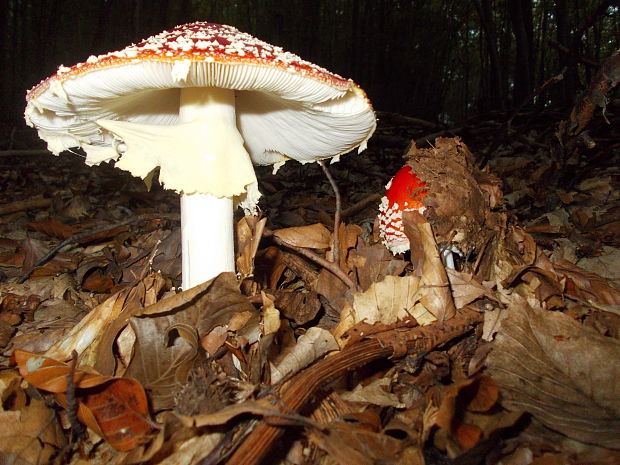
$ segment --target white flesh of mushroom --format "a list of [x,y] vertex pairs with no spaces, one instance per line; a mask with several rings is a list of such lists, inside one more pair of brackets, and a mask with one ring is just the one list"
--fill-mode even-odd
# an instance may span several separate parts
[[[209,193],[183,191],[181,195],[182,241],[182,288],[188,289],[216,276],[221,272],[234,271],[233,218],[233,196],[243,194],[247,187],[256,183],[253,166],[236,125],[235,102],[235,92],[231,90],[209,87],[205,88],[183,88],[180,93],[179,124],[172,126],[162,126],[139,124],[120,121],[99,120],[98,124],[113,133],[124,143],[125,151],[116,165],[135,174],[140,168],[133,165],[141,163],[141,152],[159,153],[163,157],[178,157],[179,162],[170,169],[186,171],[181,178],[210,178],[206,184],[203,179],[199,184],[211,186]],[[184,159],[198,161],[198,166],[194,163],[183,166]]]

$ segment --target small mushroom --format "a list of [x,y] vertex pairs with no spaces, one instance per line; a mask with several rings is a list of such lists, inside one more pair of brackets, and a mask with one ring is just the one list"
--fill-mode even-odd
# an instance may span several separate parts
[[[381,200],[379,208],[379,234],[383,243],[394,255],[405,252],[410,249],[410,243],[404,231],[403,218],[403,211],[417,211],[422,214],[427,208],[421,200],[428,194],[427,184],[419,178],[409,165],[404,165],[386,185],[386,192]],[[452,246],[442,249],[442,256],[447,267],[455,269],[453,253],[460,253],[456,247]]]
[[386,191],[380,202],[379,211],[379,232],[383,243],[394,255],[409,250],[410,246],[409,241],[404,232],[403,219],[403,212],[416,210],[423,214],[425,207],[421,200],[428,194],[425,182],[421,181],[409,165],[404,165],[386,185]]
[[291,159],[304,163],[337,156],[355,149],[363,150],[376,125],[373,109],[363,90],[353,82],[229,26],[203,22],[196,22],[175,27],[122,50],[90,58],[71,67],[60,66],[57,72],[27,92],[25,119],[47,143],[50,151],[55,154],[73,147],[83,147],[88,165],[114,160],[117,167],[144,178],[159,166],[159,178],[164,186],[181,193],[183,288],[193,287],[225,271],[234,271],[233,224],[233,204],[240,204],[248,213],[254,212],[259,195],[253,164],[278,166]]

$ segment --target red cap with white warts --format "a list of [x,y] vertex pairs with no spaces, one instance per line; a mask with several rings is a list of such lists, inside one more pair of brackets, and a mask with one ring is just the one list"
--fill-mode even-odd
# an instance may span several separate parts
[[423,213],[425,207],[421,200],[427,195],[426,183],[420,180],[412,170],[410,166],[406,165],[398,171],[386,186],[386,194],[381,200],[379,208],[379,219],[380,237],[388,249],[394,254],[405,252],[411,247],[404,232],[403,221],[403,212],[417,210]]

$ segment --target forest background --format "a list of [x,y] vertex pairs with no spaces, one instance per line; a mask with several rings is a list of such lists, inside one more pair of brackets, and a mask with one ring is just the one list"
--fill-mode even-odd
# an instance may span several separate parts
[[[0,97],[4,110],[0,116],[0,123],[5,129],[21,124],[26,90],[53,73],[60,64],[70,66],[93,55],[115,50],[176,25],[197,20],[229,24],[358,82],[368,93],[376,109],[399,113],[448,124],[465,120],[476,115],[517,108],[524,103],[540,108],[569,108],[578,93],[590,80],[602,60],[620,47],[620,1],[596,0],[237,0],[0,0]],[[560,75],[563,79],[539,92],[533,92],[550,79]]]

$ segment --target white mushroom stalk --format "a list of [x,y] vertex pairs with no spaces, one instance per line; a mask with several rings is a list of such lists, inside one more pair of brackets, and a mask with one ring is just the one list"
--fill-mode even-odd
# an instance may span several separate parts
[[[208,194],[181,194],[182,240],[182,255],[184,259],[182,265],[182,285],[184,289],[191,288],[213,277],[222,272],[235,271],[233,220],[233,197],[218,197]],[[181,90],[179,120],[183,123],[201,120],[214,123],[214,137],[204,140],[201,155],[207,158],[216,158],[220,149],[233,155],[233,159],[239,161],[241,166],[249,165],[253,176],[253,171],[249,155],[243,146],[243,141],[236,127],[235,102],[234,91],[226,89],[206,88],[189,88]],[[219,245],[214,249],[213,244]]]
[[362,151],[377,125],[371,104],[362,89],[353,82],[229,26],[203,22],[196,22],[175,27],[119,51],[92,57],[71,67],[60,66],[57,72],[28,91],[25,117],[28,124],[36,128],[54,155],[73,147],[83,147],[88,165],[114,160],[116,167],[143,178],[159,167],[159,182],[181,195],[183,258],[183,288],[193,287],[225,271],[234,271],[233,208],[237,203],[248,213],[255,210],[259,195],[253,164],[281,164],[291,159],[304,163],[337,156],[357,148]]

